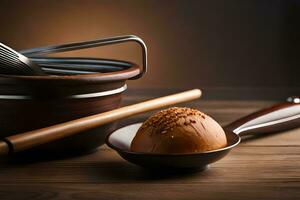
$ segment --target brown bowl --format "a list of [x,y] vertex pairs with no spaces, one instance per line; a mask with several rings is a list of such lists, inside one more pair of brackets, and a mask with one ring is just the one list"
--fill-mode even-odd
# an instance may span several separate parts
[[[106,71],[102,73],[79,75],[57,76],[52,75],[48,76],[0,76],[0,131],[1,129],[0,137],[2,138],[19,133],[41,128],[79,118],[111,110],[119,107],[123,92],[126,88],[126,80],[137,76],[140,72],[139,68],[135,63],[114,60],[100,59],[96,60],[106,66],[122,66],[121,70],[115,71]],[[104,143],[106,134],[114,131],[115,123],[111,123],[61,140],[37,147],[29,151],[31,153],[49,153],[55,155],[81,153],[94,150]]]

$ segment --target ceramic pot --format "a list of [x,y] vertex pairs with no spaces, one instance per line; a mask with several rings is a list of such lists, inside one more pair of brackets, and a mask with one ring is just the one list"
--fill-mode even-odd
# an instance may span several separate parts
[[[126,89],[126,80],[139,76],[141,70],[136,64],[129,62],[115,60],[97,59],[98,64],[105,67],[105,71],[93,74],[75,75],[70,75],[30,76],[0,76],[0,127],[1,131],[0,134],[1,138],[11,135],[45,127],[52,125],[87,116],[111,110],[119,107],[123,93]],[[49,153],[53,155],[60,154],[70,154],[86,152],[94,150],[104,143],[105,136],[114,130],[115,123],[111,123],[78,134],[61,140],[37,147],[29,151],[36,153]]]

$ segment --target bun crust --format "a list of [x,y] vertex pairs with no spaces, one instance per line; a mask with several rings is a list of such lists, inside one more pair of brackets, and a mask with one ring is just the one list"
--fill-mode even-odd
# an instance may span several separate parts
[[131,151],[149,153],[159,153],[163,154],[182,153],[204,152],[225,147],[227,144],[226,136],[221,126],[214,120],[210,117],[199,111],[194,109],[174,107],[158,112],[145,121],[138,131],[131,144]]

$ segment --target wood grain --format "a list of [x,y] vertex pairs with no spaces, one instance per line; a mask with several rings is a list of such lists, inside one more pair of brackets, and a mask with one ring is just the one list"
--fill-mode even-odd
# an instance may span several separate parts
[[[150,172],[125,161],[115,152],[105,146],[100,147],[98,151],[87,155],[59,160],[37,161],[31,161],[27,159],[0,159],[0,199],[130,199],[206,199],[210,200],[221,199],[254,199],[259,200],[271,199],[276,200],[285,199],[300,199],[300,129],[295,129],[290,131],[259,138],[245,140],[226,157],[222,160],[211,165],[210,169],[202,172],[186,174]],[[198,101],[184,105],[198,108],[206,112],[223,124],[227,123],[261,108],[272,104],[274,102],[256,101],[249,102],[243,101],[208,101]],[[119,126],[144,119],[151,113],[147,113],[121,122]],[[130,104],[136,101],[127,99],[124,104]]]
[[[254,184],[244,182],[237,184],[233,183],[219,184],[212,183],[194,184],[155,184],[151,183],[147,184],[142,184],[138,183],[134,184],[56,184],[31,184],[9,185],[0,185],[1,189],[0,190],[2,199],[17,199],[21,200],[28,199],[52,199],[57,200],[66,199],[83,200],[81,199],[96,200],[100,200],[115,199],[120,200],[137,199],[154,200],[152,199],[163,200],[167,200],[171,199],[184,200],[188,199],[193,200],[204,199],[209,200],[213,200],[217,199],[221,200],[230,199],[253,199],[260,200],[271,199],[275,200],[286,199],[298,199],[300,194],[299,186],[300,185],[294,182],[288,183],[285,182],[272,184],[262,182]],[[20,193],[14,192],[16,191],[23,191]],[[213,191],[212,188],[218,188]]]
[[104,184],[111,183],[128,183],[143,182],[177,184],[182,183],[195,183],[212,182],[216,183],[237,182],[252,182],[254,183],[262,181],[271,183],[276,182],[294,180],[300,181],[300,173],[296,173],[300,167],[300,147],[251,147],[243,146],[235,149],[225,158],[211,166],[209,170],[198,173],[185,176],[175,174],[155,173],[150,172],[127,162],[122,159],[114,152],[107,148],[102,148],[97,152],[89,155],[76,158],[54,161],[41,162],[37,163],[31,162],[9,161],[1,162],[1,169],[0,171],[1,183],[13,184],[20,183],[83,183],[81,182],[90,183]]

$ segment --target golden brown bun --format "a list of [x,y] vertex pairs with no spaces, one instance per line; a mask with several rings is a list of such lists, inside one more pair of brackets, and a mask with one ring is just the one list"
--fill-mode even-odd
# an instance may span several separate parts
[[227,142],[226,136],[222,128],[215,120],[195,109],[174,107],[158,112],[145,121],[138,131],[131,144],[131,151],[139,152],[156,153],[166,154],[175,153],[184,153],[203,152],[218,149],[226,146]]

